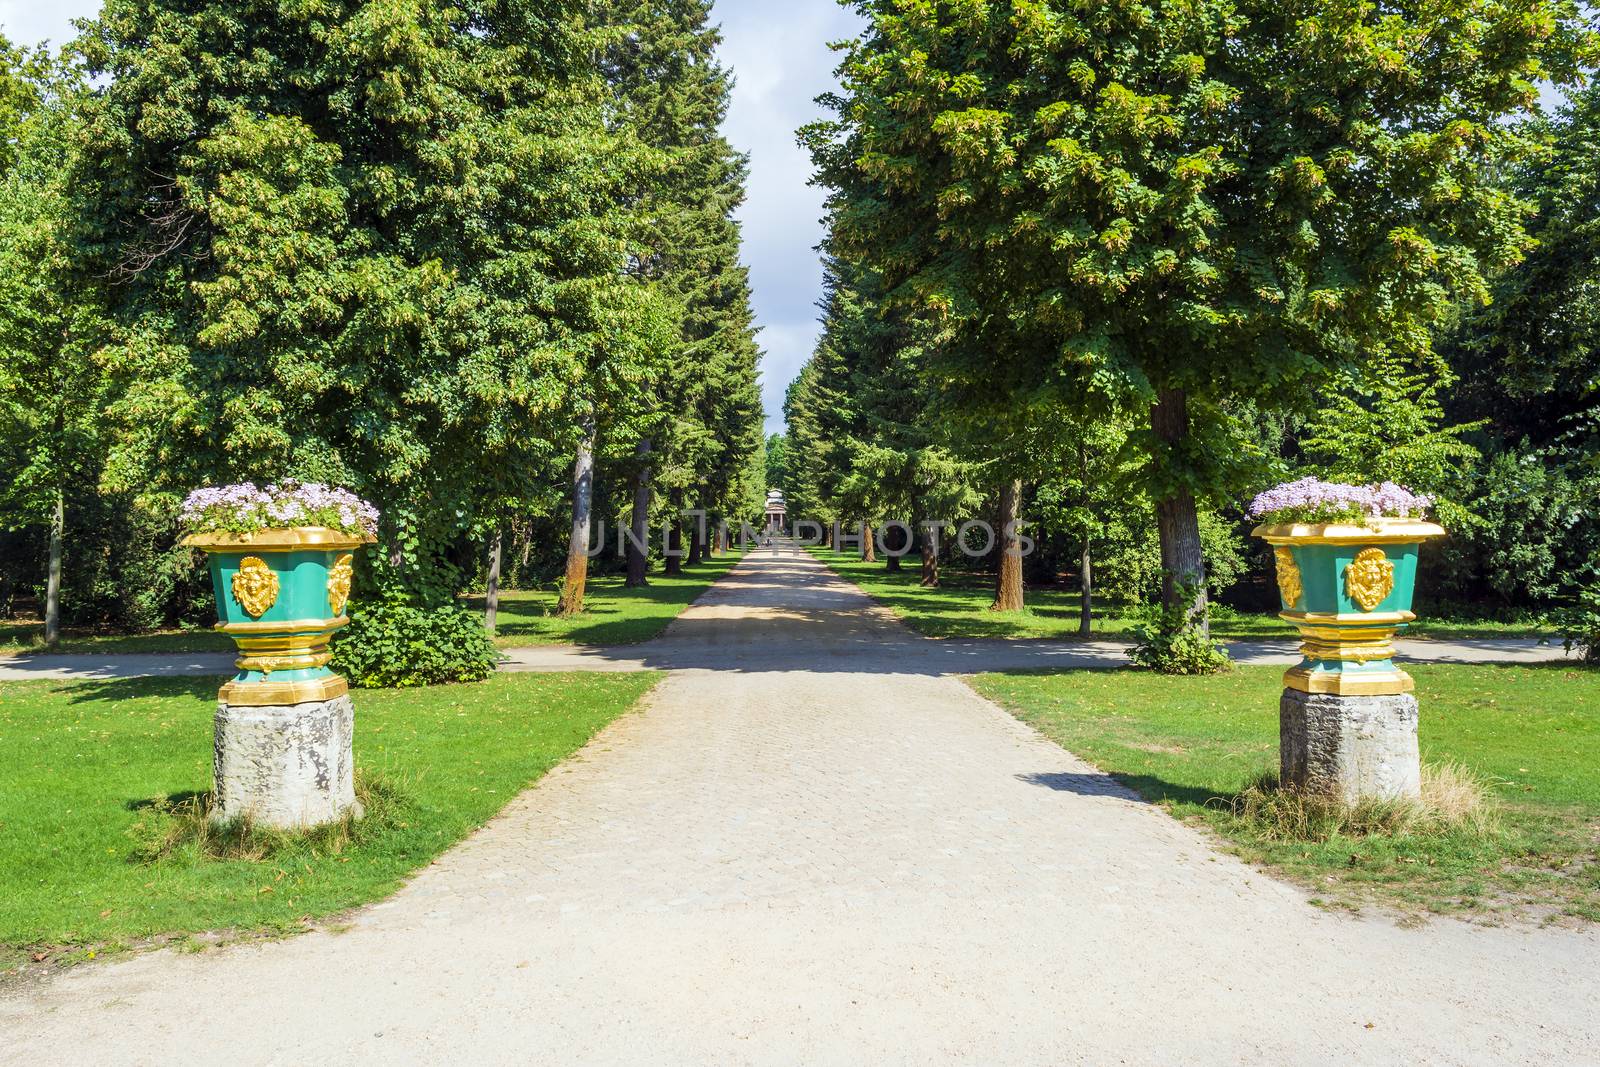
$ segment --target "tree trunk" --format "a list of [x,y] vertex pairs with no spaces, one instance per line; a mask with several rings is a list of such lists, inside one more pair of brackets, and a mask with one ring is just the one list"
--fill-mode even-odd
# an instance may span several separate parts
[[648,546],[651,495],[649,455],[651,451],[651,442],[647,437],[637,443],[635,452],[637,468],[634,474],[634,481],[631,520],[632,539],[628,542],[626,554],[627,572],[625,582],[625,587],[639,587],[647,585],[647,554],[634,544]]
[[674,492],[670,498],[671,514],[668,521],[667,538],[664,555],[663,573],[667,576],[677,576],[682,574],[682,523],[681,519],[682,499],[680,494]]
[[573,511],[565,578],[557,609],[558,616],[578,615],[583,611],[588,567],[588,550],[591,533],[591,518],[593,494],[593,449],[595,429],[593,419],[585,419],[581,425],[572,474],[572,491]]
[[1088,637],[1092,632],[1092,615],[1093,589],[1091,543],[1086,536],[1083,544],[1080,557],[1080,611],[1079,634]]
[[46,648],[53,648],[60,642],[60,595],[64,534],[64,490],[58,487],[50,526],[44,641]]
[[921,542],[921,577],[920,586],[933,589],[939,585],[938,548],[936,540],[925,529]]
[[871,523],[863,523],[861,527],[862,536],[861,547],[861,557],[864,562],[872,563],[877,561],[873,529]]
[[[1155,501],[1163,571],[1163,601],[1170,608],[1187,607],[1191,624],[1209,636],[1204,564],[1199,531],[1197,504],[1192,491],[1180,487]],[[1164,459],[1169,463],[1188,438],[1189,424],[1186,394],[1180,389],[1162,389],[1151,411],[1152,429],[1168,454]]]
[[684,565],[691,567],[698,565],[704,557],[705,552],[704,535],[704,524],[707,520],[702,516],[697,516],[690,525],[688,555]]
[[497,528],[490,543],[488,562],[488,575],[486,589],[485,629],[491,636],[496,633],[500,588],[501,567],[503,548],[503,532]]
[[998,541],[999,549],[999,566],[997,574],[995,599],[990,608],[996,611],[1020,611],[1024,605],[1021,549],[1017,526],[1022,488],[1021,479],[1013,479],[1003,485],[1000,496]]
[[[885,533],[886,549],[886,572],[900,572],[901,566],[900,553],[907,547],[902,542],[905,533],[899,526],[893,526]],[[889,544],[890,532],[892,532],[894,543]]]

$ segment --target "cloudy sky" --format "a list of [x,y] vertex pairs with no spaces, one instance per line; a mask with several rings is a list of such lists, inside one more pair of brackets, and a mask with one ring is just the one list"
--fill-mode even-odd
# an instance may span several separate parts
[[[734,144],[751,155],[750,197],[742,212],[746,261],[751,270],[756,314],[764,350],[763,391],[769,432],[781,428],[783,391],[810,351],[818,329],[815,304],[821,291],[821,268],[814,247],[819,240],[820,192],[808,186],[809,162],[795,144],[795,130],[817,115],[813,97],[831,86],[834,58],[826,44],[851,34],[856,18],[832,0],[716,0],[715,16],[725,31],[724,62],[736,72],[737,85],[726,132]],[[0,0],[0,29],[14,41],[32,43],[47,38],[58,43],[73,37],[71,19],[95,14],[101,0]]]

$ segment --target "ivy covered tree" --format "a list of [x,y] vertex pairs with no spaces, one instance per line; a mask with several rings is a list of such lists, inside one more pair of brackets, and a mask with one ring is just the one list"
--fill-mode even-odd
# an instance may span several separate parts
[[1142,481],[1156,504],[1167,602],[1203,628],[1206,602],[1199,514],[1204,497],[1234,487],[1226,408],[1240,398],[1269,407],[1303,405],[1375,356],[1427,364],[1433,332],[1455,299],[1484,300],[1490,275],[1526,254],[1528,205],[1496,180],[1535,146],[1510,119],[1535,110],[1540,79],[1572,80],[1592,43],[1575,4],[1550,0],[1509,7],[1492,0],[1431,0],[1399,10],[1349,4],[1215,1],[1084,5],[1052,0],[944,2],[861,0],[867,28],[846,50],[836,119],[807,131],[822,179],[829,187],[837,251],[879,269],[896,299],[939,324],[936,373],[1002,410],[1063,409],[1089,417],[1130,399],[1144,411]]

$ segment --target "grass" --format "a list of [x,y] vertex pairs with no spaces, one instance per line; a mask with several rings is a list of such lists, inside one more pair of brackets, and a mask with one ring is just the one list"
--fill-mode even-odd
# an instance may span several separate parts
[[160,935],[216,930],[275,933],[387,896],[421,867],[497,813],[509,800],[584,745],[597,731],[636,703],[660,675],[645,673],[507,674],[470,686],[358,693],[355,753],[372,819],[343,833],[219,848],[184,830],[184,808],[210,786],[211,724],[216,694],[215,679],[136,679],[66,684],[50,682],[0,683],[0,971],[41,950],[53,958],[96,952]]
[[[863,564],[858,555],[817,548],[811,551],[835,572],[852,581],[921,634],[935,638],[1017,638],[1079,639],[1080,595],[1058,588],[1029,588],[1026,593],[1027,608],[1019,612],[992,612],[993,578],[989,575],[941,565],[941,585],[934,589],[921,588],[919,561],[907,556],[899,572],[889,572],[882,561]],[[1524,617],[1510,621],[1461,617],[1424,618],[1407,630],[1406,636],[1445,639],[1537,637],[1546,635],[1534,617]],[[1224,605],[1212,605],[1213,635],[1228,640],[1292,639],[1292,629],[1272,613],[1241,613]],[[1140,619],[1136,610],[1125,604],[1096,601],[1092,639],[1130,639]]]
[[1410,664],[1422,703],[1420,738],[1424,765],[1483,783],[1499,809],[1498,825],[1370,836],[1336,830],[1299,840],[1277,828],[1281,816],[1250,803],[1250,787],[1277,764],[1277,704],[1282,676],[1277,668],[1246,667],[1218,676],[1178,678],[1131,671],[982,675],[972,682],[980,692],[1178,817],[1205,824],[1246,858],[1312,888],[1327,903],[1351,907],[1374,903],[1406,910],[1477,915],[1563,916],[1600,922],[1600,677],[1600,671],[1561,665],[1529,667]]
[[[558,594],[554,588],[502,591],[496,641],[500,648],[569,643],[605,646],[632,644],[657,636],[691,603],[742,558],[736,551],[706,560],[679,576],[651,575],[648,587],[624,589],[622,574],[596,576],[588,582],[585,613],[570,619],[554,615]],[[136,653],[178,654],[234,651],[231,640],[202,627],[136,634],[99,633],[81,630],[67,630],[55,652],[67,654],[113,654]],[[43,653],[43,628],[40,622],[0,623],[0,655]],[[484,597],[463,597],[462,604],[476,613],[484,610]]]

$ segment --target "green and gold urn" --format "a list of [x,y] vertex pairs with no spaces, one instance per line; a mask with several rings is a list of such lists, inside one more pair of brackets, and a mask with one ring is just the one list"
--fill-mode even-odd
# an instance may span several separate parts
[[207,551],[220,622],[216,628],[232,637],[239,649],[238,674],[219,691],[219,700],[234,706],[278,706],[333,699],[348,692],[345,680],[329,670],[331,636],[349,623],[348,606],[357,551],[373,539],[323,527],[292,527],[247,534],[193,534],[183,543]]
[[217,629],[229,635],[239,647],[238,673],[218,694],[223,703],[239,707],[270,707],[331,700],[348,692],[345,680],[329,670],[331,636],[345,626],[357,553],[374,539],[378,512],[349,492],[319,484],[288,483],[264,488],[243,484],[197,490],[184,502],[182,520],[192,532],[183,543],[207,551],[219,618]]
[[[1310,486],[1373,495],[1372,511],[1385,505],[1414,514],[1379,515],[1325,522],[1273,521],[1274,515],[1273,503],[1267,493],[1252,508],[1267,519],[1252,532],[1273,547],[1283,618],[1300,630],[1302,661],[1285,674],[1285,686],[1307,693],[1352,696],[1382,696],[1411,692],[1415,683],[1393,662],[1395,635],[1417,617],[1412,611],[1421,544],[1446,534],[1442,527],[1416,517],[1429,502],[1396,486],[1355,487],[1305,481],[1278,488],[1277,492]],[[1410,499],[1396,501],[1402,492]]]

